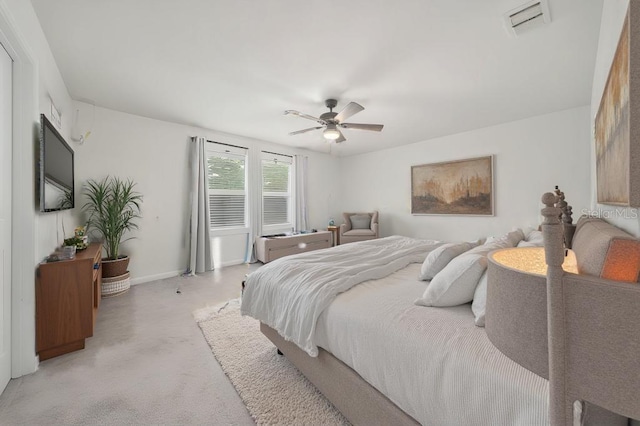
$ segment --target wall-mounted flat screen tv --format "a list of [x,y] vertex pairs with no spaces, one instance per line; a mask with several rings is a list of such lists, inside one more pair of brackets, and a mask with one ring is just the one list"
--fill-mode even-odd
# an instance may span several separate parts
[[74,194],[74,152],[48,119],[41,113],[40,120],[39,172],[40,192],[39,196],[40,212],[48,212],[75,208]]

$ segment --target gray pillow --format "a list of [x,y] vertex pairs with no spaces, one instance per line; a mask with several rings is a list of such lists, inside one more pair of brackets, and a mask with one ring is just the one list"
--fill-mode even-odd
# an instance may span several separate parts
[[371,218],[370,215],[351,215],[350,218],[352,226],[352,229],[370,229]]

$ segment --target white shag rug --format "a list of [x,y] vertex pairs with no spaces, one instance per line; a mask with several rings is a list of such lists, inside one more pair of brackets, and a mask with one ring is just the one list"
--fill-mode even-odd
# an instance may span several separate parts
[[239,299],[234,299],[223,305],[196,311],[194,315],[214,355],[229,378],[251,415],[258,425],[349,425],[348,421],[341,414],[284,356],[278,355],[275,346],[259,331],[259,322],[253,318],[239,316]]

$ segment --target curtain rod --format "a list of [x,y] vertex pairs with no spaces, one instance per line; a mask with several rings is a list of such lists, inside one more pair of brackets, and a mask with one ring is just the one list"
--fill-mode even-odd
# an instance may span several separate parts
[[[246,147],[244,147],[236,145],[225,143],[214,141],[208,140],[207,138],[206,142],[211,143],[237,148],[244,149],[249,149]],[[261,151],[268,154],[283,156],[285,157],[294,158],[292,157],[294,156],[285,154],[277,153],[269,151]]]
[[225,143],[214,141],[212,141],[207,139],[206,142],[211,143],[213,143],[226,146],[247,150],[249,148],[236,145]]
[[278,153],[267,151],[261,151],[264,153],[275,155],[283,156],[291,158],[294,156],[285,154]]

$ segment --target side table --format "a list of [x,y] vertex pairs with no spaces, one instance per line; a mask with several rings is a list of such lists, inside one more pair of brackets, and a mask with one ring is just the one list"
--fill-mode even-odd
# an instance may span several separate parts
[[[522,247],[496,250],[489,254],[485,330],[488,338],[500,351],[522,366],[545,379],[549,378],[547,316],[547,270],[544,247]],[[577,273],[575,253],[569,249],[564,260],[563,269],[568,272]]]
[[334,247],[340,244],[339,237],[339,226],[334,225],[330,225],[327,227],[327,231],[330,231],[332,234],[332,246]]

